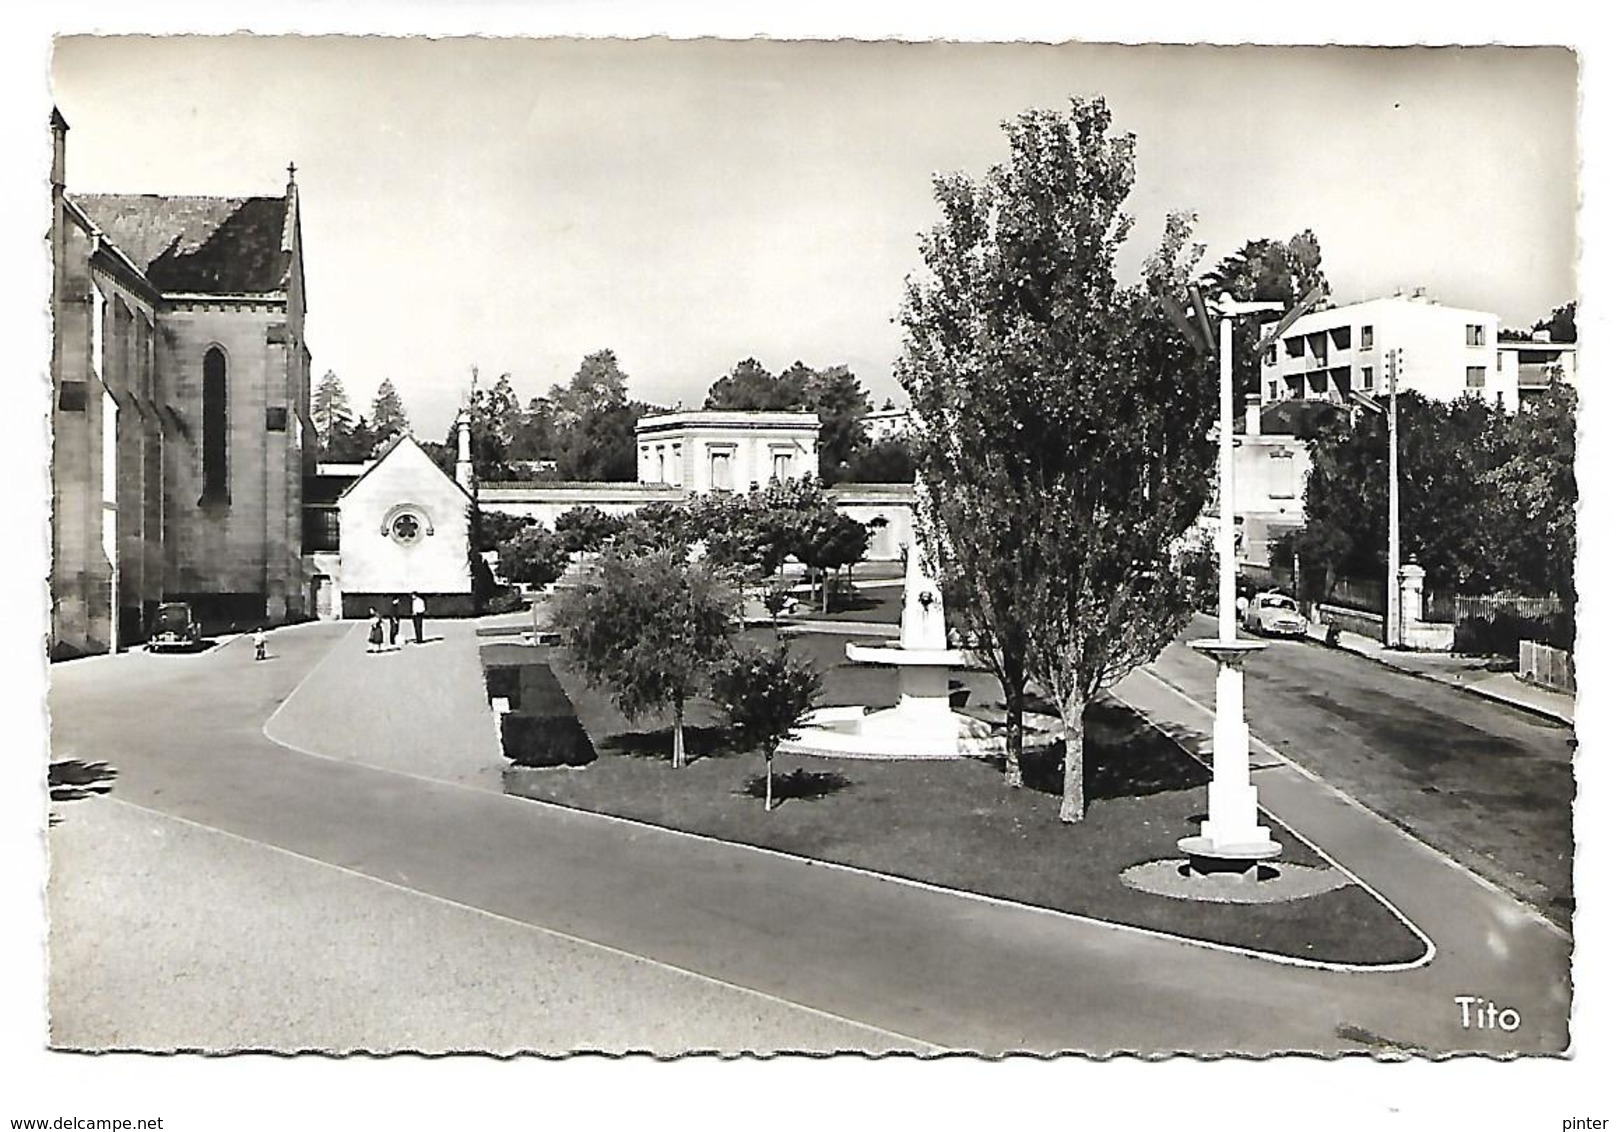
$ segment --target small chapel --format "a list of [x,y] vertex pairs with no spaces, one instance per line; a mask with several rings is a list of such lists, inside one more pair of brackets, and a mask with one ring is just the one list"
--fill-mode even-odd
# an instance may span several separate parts
[[[470,611],[472,586],[468,555],[470,464],[461,483],[443,473],[412,438],[400,438],[366,465],[345,469],[317,466],[310,386],[311,356],[304,332],[307,303],[295,166],[279,195],[231,197],[70,193],[67,188],[67,122],[53,110],[50,241],[52,258],[50,654],[58,658],[117,651],[141,640],[159,603],[184,600],[208,628],[268,626],[318,615],[364,615],[366,603],[416,591],[435,613]],[[345,533],[341,561],[336,540],[339,522]]]

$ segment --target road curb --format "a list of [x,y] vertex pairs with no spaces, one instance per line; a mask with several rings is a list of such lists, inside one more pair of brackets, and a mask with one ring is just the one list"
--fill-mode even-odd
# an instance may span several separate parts
[[1334,646],[1307,633],[1303,640],[1315,646],[1353,655],[1396,672],[1468,693],[1476,697],[1514,708],[1572,729],[1575,722],[1553,710],[1510,698],[1479,686],[1402,666],[1378,656],[1340,645]]

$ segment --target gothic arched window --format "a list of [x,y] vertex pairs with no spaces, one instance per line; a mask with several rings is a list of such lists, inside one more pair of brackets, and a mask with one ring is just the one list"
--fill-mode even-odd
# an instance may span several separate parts
[[226,361],[223,351],[216,346],[206,352],[203,363],[202,408],[202,454],[203,502],[228,502],[228,485],[227,433],[228,429]]

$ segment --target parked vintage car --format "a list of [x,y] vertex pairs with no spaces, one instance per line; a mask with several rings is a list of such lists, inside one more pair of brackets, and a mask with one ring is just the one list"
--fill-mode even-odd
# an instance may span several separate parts
[[1265,635],[1305,636],[1307,623],[1293,598],[1277,592],[1264,592],[1255,595],[1249,602],[1243,616],[1243,627],[1249,631]]
[[197,647],[201,639],[201,625],[195,618],[189,605],[181,601],[159,604],[152,617],[146,647],[148,651],[188,651]]

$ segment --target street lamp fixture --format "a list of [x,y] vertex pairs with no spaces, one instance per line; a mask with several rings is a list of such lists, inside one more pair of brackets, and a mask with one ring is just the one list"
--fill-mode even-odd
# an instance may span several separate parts
[[[1218,639],[1192,641],[1192,648],[1214,658],[1218,664],[1213,742],[1213,776],[1209,788],[1208,815],[1198,836],[1182,838],[1178,843],[1196,873],[1258,877],[1259,862],[1279,856],[1282,848],[1258,822],[1258,798],[1249,773],[1249,731],[1245,718],[1242,664],[1250,654],[1264,647],[1260,642],[1238,639],[1236,619],[1235,441],[1232,417],[1233,390],[1232,327],[1237,317],[1284,309],[1279,302],[1240,302],[1223,293],[1214,307],[1219,319],[1219,552]],[[1194,306],[1202,322],[1204,308],[1200,294],[1193,288]],[[1301,303],[1283,322],[1290,323],[1307,304]]]

